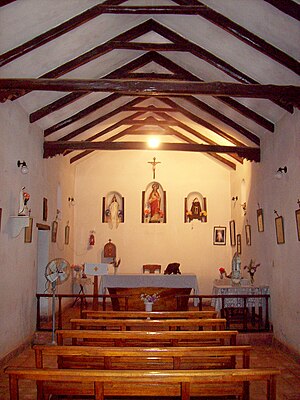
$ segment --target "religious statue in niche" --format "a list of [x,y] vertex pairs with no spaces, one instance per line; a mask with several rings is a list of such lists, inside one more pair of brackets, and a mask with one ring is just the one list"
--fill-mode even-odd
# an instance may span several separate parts
[[103,197],[102,218],[102,222],[109,224],[110,229],[118,228],[119,223],[124,222],[124,199],[121,194],[115,191],[113,191],[108,193],[106,197]]
[[166,194],[161,185],[157,182],[151,182],[147,187],[145,191],[142,192],[142,208],[143,206],[142,221],[144,223],[166,223]]
[[188,195],[185,199],[185,209],[184,222],[190,222],[194,220],[198,220],[202,222],[207,222],[207,207],[206,198],[202,196],[202,194],[198,192],[192,192],[188,194]]

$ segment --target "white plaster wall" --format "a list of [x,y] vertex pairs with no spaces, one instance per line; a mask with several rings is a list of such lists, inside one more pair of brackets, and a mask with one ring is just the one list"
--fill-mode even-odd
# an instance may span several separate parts
[[[0,359],[28,340],[35,331],[37,271],[37,232],[36,223],[51,224],[56,212],[56,188],[59,182],[62,188],[64,200],[61,225],[65,224],[66,220],[70,220],[72,238],[73,211],[68,206],[67,197],[73,194],[74,175],[68,162],[61,157],[50,160],[43,160],[43,135],[40,129],[28,123],[28,117],[23,110],[17,103],[8,102],[0,106],[0,188],[0,208],[2,208],[2,220],[0,232],[0,250],[1,268],[0,291]],[[33,223],[33,232],[32,243],[24,243],[24,229],[17,238],[12,238],[10,220],[10,215],[17,215],[19,198],[19,191],[23,185],[31,196],[28,204],[32,211]],[[59,231],[59,242],[55,244],[50,243],[49,250],[49,259],[56,257],[64,257],[72,262],[72,254],[71,246],[63,246],[61,238],[61,231]],[[17,166],[17,160],[25,160],[29,168],[29,173],[23,176]],[[48,199],[48,220],[43,222],[42,213],[43,196]]]
[[[217,278],[219,265],[230,265],[230,248],[227,234],[227,246],[213,246],[213,227],[218,225],[227,226],[230,218],[230,173],[227,167],[202,154],[152,151],[120,151],[108,152],[104,151],[79,163],[76,169],[75,199],[75,223],[76,229],[75,250],[77,262],[100,262],[104,245],[111,239],[117,247],[117,257],[122,259],[119,273],[141,273],[143,263],[160,263],[164,269],[169,262],[179,262],[183,273],[197,273],[201,293],[211,293],[213,279]],[[142,192],[152,180],[152,166],[147,162],[154,160],[161,162],[156,168],[156,179],[166,191],[167,201],[167,224],[151,224],[141,223],[142,205]],[[109,191],[118,191],[125,199],[125,221],[116,229],[110,229],[107,223],[102,223],[102,199]],[[191,191],[197,191],[207,198],[208,223],[195,222],[191,223],[184,223],[184,199]],[[96,230],[96,243],[93,249],[88,249],[88,238],[90,230]]]
[[[269,284],[271,293],[271,315],[275,337],[294,351],[300,353],[300,315],[299,311],[300,261],[300,243],[297,238],[295,210],[299,208],[297,201],[300,196],[300,179],[299,175],[300,165],[300,114],[298,110],[292,115],[286,115],[277,125],[274,134],[266,132],[262,139],[262,161],[258,164],[247,162],[234,173],[231,178],[233,196],[238,195],[240,198],[240,185],[242,178],[246,181],[247,215],[242,217],[240,202],[234,207],[232,204],[232,214],[237,223],[237,233],[242,233],[242,265],[248,264],[251,258],[261,263],[255,276],[256,284]],[[284,218],[285,244],[277,245],[275,226],[275,210]],[[257,228],[256,211],[259,205],[263,208],[264,216],[264,232],[258,232]],[[251,225],[252,239],[251,247],[245,244],[245,225],[247,221]],[[278,168],[288,166],[288,172],[279,180],[274,176]]]

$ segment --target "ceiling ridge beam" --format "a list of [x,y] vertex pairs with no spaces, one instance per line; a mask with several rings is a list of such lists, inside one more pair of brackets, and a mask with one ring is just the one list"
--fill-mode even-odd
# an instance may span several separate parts
[[[148,149],[147,143],[139,142],[115,142],[99,141],[95,142],[83,141],[55,141],[49,142],[44,142],[44,158],[48,158],[57,154],[61,154],[67,150],[141,150]],[[238,147],[232,146],[212,145],[181,143],[160,143],[160,150],[177,151],[200,152],[225,153],[235,153],[251,161],[260,162],[260,149],[251,147]]]
[[247,29],[231,20],[222,14],[209,7],[197,0],[173,0],[178,4],[183,6],[190,5],[204,6],[200,10],[199,15],[212,23],[222,29],[234,36],[238,39],[260,52],[289,69],[298,75],[300,75],[300,63],[292,57],[284,52],[248,30]]
[[161,95],[192,95],[190,94],[226,96],[267,99],[287,97],[293,104],[299,105],[300,97],[300,86],[290,85],[260,84],[244,84],[218,81],[210,82],[187,81],[185,82],[169,82],[150,80],[151,81],[144,80],[140,81],[136,79],[127,80],[117,79],[101,79],[97,80],[81,79],[54,79],[8,78],[2,78],[0,81],[0,90],[23,90],[54,91],[63,91],[67,92],[71,91],[110,92],[114,92],[126,95],[142,95],[146,96]]

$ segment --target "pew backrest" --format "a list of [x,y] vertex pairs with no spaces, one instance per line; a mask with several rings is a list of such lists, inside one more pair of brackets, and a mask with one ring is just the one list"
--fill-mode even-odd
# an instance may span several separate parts
[[58,395],[62,394],[77,395],[93,395],[96,400],[104,400],[104,397],[113,395],[140,396],[146,394],[153,397],[172,396],[178,396],[183,400],[189,400],[191,396],[225,395],[224,394],[240,396],[244,399],[248,400],[250,395],[246,393],[248,382],[257,381],[267,381],[266,400],[276,400],[276,376],[280,374],[280,370],[270,368],[210,370],[191,370],[153,371],[137,370],[133,371],[107,370],[103,371],[91,370],[72,370],[20,368],[8,367],[4,372],[9,375],[10,391],[10,400],[19,400],[19,379],[25,379],[40,382],[43,386],[43,394],[46,398],[51,394]]
[[176,319],[174,318],[184,319],[211,318],[216,318],[218,313],[214,310],[192,311],[154,311],[150,312],[142,311],[106,311],[86,310],[82,310],[81,318],[91,319],[89,318],[104,319],[148,319],[146,318],[155,319]]
[[57,341],[58,345],[71,344],[75,345],[114,346],[154,346],[198,346],[221,345],[236,345],[238,331],[171,331],[122,331],[88,330],[57,330]]
[[198,347],[177,347],[151,348],[129,347],[109,347],[65,346],[34,345],[36,368],[43,368],[48,357],[55,357],[58,368],[80,368],[103,369],[151,369],[155,368],[164,369],[202,369],[225,368],[249,368],[250,364],[250,356],[251,346],[220,346]]
[[124,331],[129,330],[146,330],[150,331],[161,330],[205,330],[225,330],[226,326],[226,319],[216,318],[206,319],[168,319],[160,320],[148,319],[144,320],[138,319],[86,319],[70,319],[71,329],[116,329]]

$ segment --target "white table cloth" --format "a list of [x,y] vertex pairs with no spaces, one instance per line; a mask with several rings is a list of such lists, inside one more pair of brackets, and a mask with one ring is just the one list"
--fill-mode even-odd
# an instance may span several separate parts
[[[193,294],[199,294],[199,289],[197,280],[197,276],[194,274],[169,275],[157,274],[117,274],[115,275],[103,275],[100,282],[99,291],[100,294],[105,294],[107,288],[110,287],[131,288],[142,287],[150,287],[173,288],[192,288]],[[193,303],[198,305],[198,299]]]

